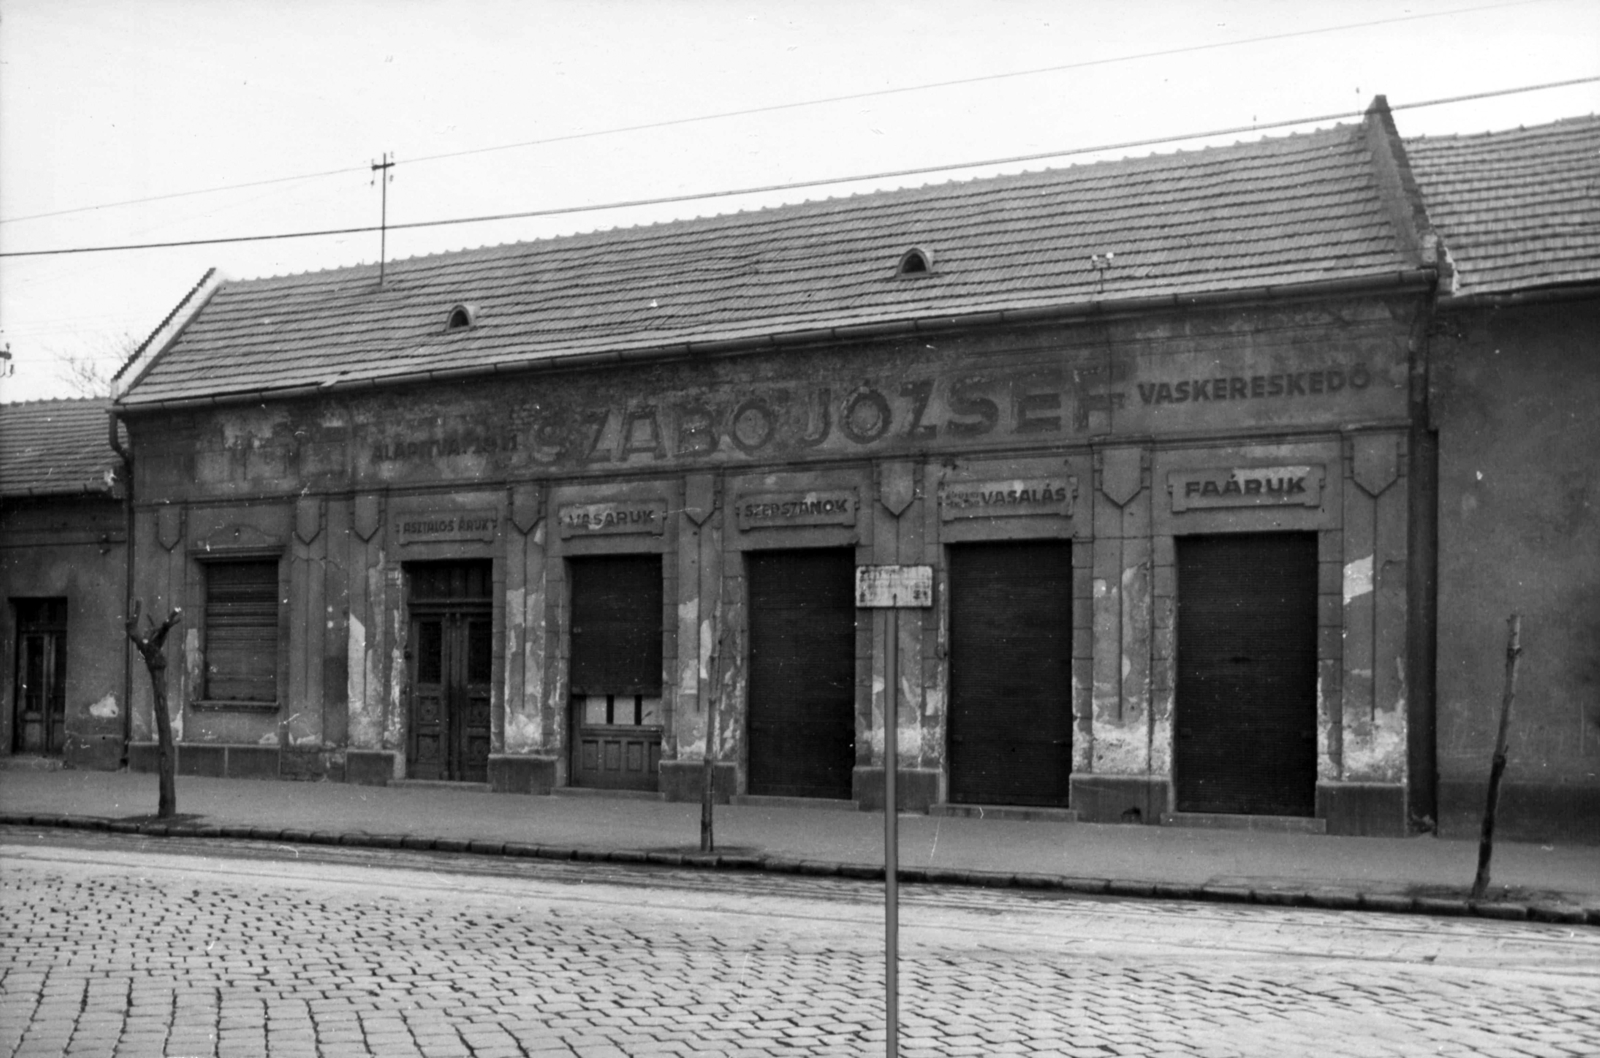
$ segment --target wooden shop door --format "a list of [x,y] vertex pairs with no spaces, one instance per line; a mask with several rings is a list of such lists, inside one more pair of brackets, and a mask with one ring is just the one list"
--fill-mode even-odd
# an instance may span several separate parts
[[410,638],[408,648],[411,694],[407,774],[409,778],[486,783],[491,739],[490,691],[492,670],[491,562],[410,564],[407,568],[410,582]]
[[663,563],[660,554],[578,557],[568,562],[571,595],[570,674],[573,731],[572,782],[577,786],[610,789],[657,790],[664,718],[662,714],[664,603]]
[[13,743],[13,752],[18,754],[62,756],[65,739],[65,699],[67,648],[66,598],[14,600],[17,623],[15,663],[16,704]]

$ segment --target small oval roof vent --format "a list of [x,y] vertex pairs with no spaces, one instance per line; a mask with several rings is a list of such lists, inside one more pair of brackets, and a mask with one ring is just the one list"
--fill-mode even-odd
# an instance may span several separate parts
[[446,332],[470,329],[476,326],[478,313],[476,306],[470,304],[462,303],[456,305],[450,310],[445,327]]
[[933,256],[930,250],[920,247],[913,247],[905,252],[900,259],[897,274],[902,275],[919,275],[931,272],[933,263]]

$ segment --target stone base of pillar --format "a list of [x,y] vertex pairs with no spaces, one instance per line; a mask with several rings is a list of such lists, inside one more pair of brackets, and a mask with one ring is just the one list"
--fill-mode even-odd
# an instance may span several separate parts
[[1331,783],[1319,782],[1316,789],[1315,815],[1326,821],[1328,833],[1334,835],[1402,837],[1409,833],[1407,813],[1407,790],[1403,784],[1371,783]]
[[[899,811],[926,813],[932,805],[940,802],[941,772],[935,769],[912,769],[902,768],[897,771],[896,795]],[[881,766],[858,766],[853,769],[852,785],[853,797],[863,811],[882,811],[885,805],[884,770]]]
[[346,782],[354,784],[384,786],[394,779],[396,766],[396,753],[392,751],[351,749],[346,751],[346,765],[345,770]]
[[558,783],[558,759],[552,756],[533,755],[491,754],[488,760],[488,781],[493,792],[543,795],[549,794]]
[[1073,774],[1070,778],[1070,803],[1083,823],[1123,823],[1159,825],[1163,814],[1169,811],[1169,781],[1165,776],[1135,775]]

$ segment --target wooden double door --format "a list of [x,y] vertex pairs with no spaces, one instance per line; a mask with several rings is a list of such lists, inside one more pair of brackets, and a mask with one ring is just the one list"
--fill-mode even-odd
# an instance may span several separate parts
[[15,666],[16,707],[12,749],[17,754],[61,756],[65,741],[65,701],[67,646],[67,627],[66,598],[14,600],[17,619],[17,634]]
[[407,775],[415,779],[473,782],[486,782],[491,740],[492,625],[490,563],[486,562],[416,564],[408,568],[410,631],[408,651],[411,693]]

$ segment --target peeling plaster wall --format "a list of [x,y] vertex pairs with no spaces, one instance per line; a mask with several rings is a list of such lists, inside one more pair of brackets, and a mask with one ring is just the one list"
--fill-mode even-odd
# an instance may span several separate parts
[[494,752],[513,754],[538,754],[545,751],[546,725],[540,694],[543,685],[546,645],[546,522],[541,519],[526,532],[515,526],[506,532],[504,566],[504,612],[501,704],[495,713],[503,716],[503,724],[495,740]]
[[1600,303],[1593,297],[1495,309],[1458,310],[1443,316],[1434,347],[1432,412],[1439,435],[1438,533],[1437,754],[1440,783],[1440,825],[1445,834],[1469,836],[1477,827],[1497,731],[1509,616],[1522,616],[1522,648],[1497,833],[1520,839],[1600,841],[1600,545],[1600,365],[1595,336],[1600,333]]
[[[1337,777],[1342,782],[1402,784],[1407,781],[1407,702],[1404,679],[1409,626],[1407,593],[1408,495],[1404,482],[1407,451],[1404,437],[1383,435],[1359,436],[1346,443],[1348,480],[1344,488],[1343,561],[1339,579],[1342,620],[1341,723]],[[1367,475],[1356,459],[1363,447],[1383,451],[1385,470]]]

